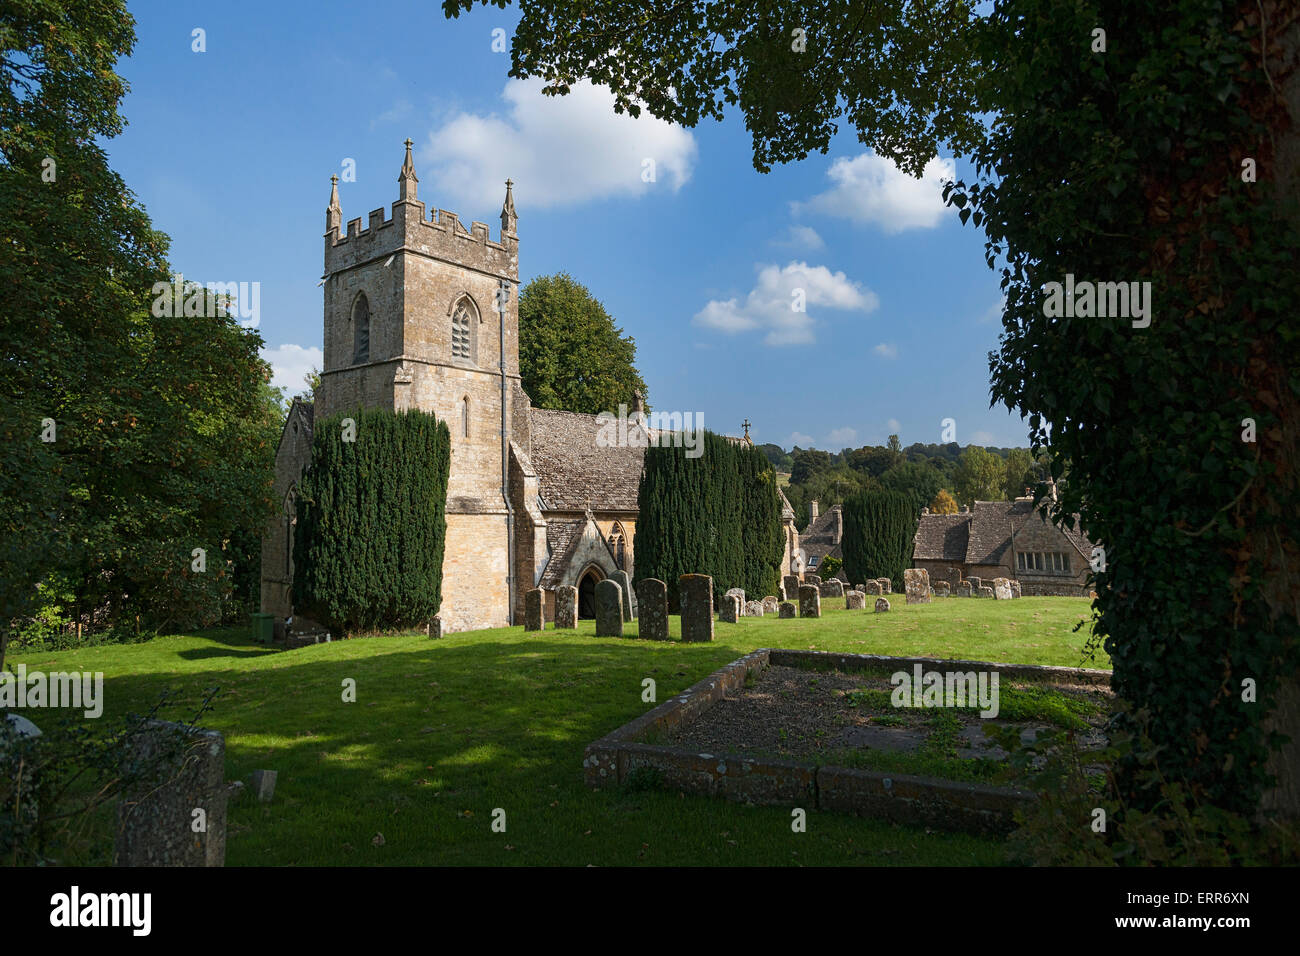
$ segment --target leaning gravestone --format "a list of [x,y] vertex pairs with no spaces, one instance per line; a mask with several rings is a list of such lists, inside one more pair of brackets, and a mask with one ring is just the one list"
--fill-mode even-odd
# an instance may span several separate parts
[[[224,738],[220,733],[152,719],[127,740],[126,770],[136,777],[118,804],[118,828],[114,860],[116,866],[224,866],[228,788],[224,778]],[[202,818],[204,832],[194,832],[195,822]]]
[[979,597],[984,598],[994,598],[994,592],[993,588],[986,586],[981,586],[978,590]]
[[762,604],[765,614],[772,614],[777,613],[779,602],[775,596],[767,596],[763,599]]
[[741,612],[739,597],[733,593],[724,594],[721,600],[721,605],[719,609],[719,618],[722,622],[729,623],[737,623]]
[[763,603],[758,601],[750,601],[745,605],[744,612],[744,616],[763,617],[765,612]]
[[578,589],[573,586],[561,586],[555,590],[555,628],[560,629],[572,629],[577,627],[578,617]]
[[525,595],[524,631],[540,631],[544,629],[544,591],[538,587],[527,591]]
[[857,590],[852,590],[845,593],[846,609],[850,610],[861,609],[865,609],[866,597],[865,593]]
[[732,588],[727,591],[725,595],[730,595],[738,597],[740,606],[742,613],[744,608],[747,603],[745,591],[740,588]]
[[1011,600],[1013,597],[1009,579],[1002,577],[994,578],[993,585],[994,596],[998,600]]
[[636,605],[633,599],[631,580],[626,571],[619,569],[612,572],[609,577],[621,587],[623,610],[623,618],[626,623],[636,618]]
[[595,636],[623,636],[623,604],[621,588],[617,582],[609,577],[595,584]]
[[784,600],[793,601],[796,599],[801,582],[798,575],[785,575],[783,578],[783,589],[784,593],[782,596]]
[[805,584],[799,588],[799,617],[820,618],[820,593],[817,585]]
[[713,585],[711,576],[699,574],[686,574],[679,577],[679,590],[681,598],[681,629],[683,642],[711,642],[714,636]]
[[870,595],[877,596],[883,594],[880,582],[877,580],[868,580],[864,586],[864,591],[866,595]]
[[638,610],[638,627],[640,637],[653,640],[669,640],[667,595],[666,582],[653,578],[645,578],[636,583]]
[[881,587],[881,593],[887,595],[892,593],[892,582],[890,578],[881,577],[877,580]]
[[882,596],[877,598],[874,609],[876,613],[887,612],[891,609],[891,607],[889,600]]
[[904,570],[904,580],[907,605],[916,604],[930,603],[929,582],[928,571],[924,569],[909,568]]
[[819,584],[819,593],[821,597],[839,597],[843,596],[843,584],[837,579],[830,579]]
[[797,607],[795,603],[790,601],[780,602],[778,609],[778,615],[780,619],[793,618],[797,617]]

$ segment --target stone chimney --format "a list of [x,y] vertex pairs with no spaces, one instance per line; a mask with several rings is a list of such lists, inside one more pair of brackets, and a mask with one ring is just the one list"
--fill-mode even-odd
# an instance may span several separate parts
[[818,501],[814,499],[810,503],[810,524],[817,522],[819,515],[819,508]]
[[834,543],[837,545],[841,543],[843,534],[843,517],[842,506],[836,505],[833,510],[835,515],[834,538]]

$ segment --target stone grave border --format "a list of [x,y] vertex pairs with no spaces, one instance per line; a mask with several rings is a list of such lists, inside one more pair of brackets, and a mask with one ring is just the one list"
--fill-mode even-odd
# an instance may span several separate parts
[[1001,835],[1014,829],[1014,811],[1030,807],[1038,798],[1024,789],[955,782],[941,778],[881,772],[801,761],[760,758],[736,754],[716,755],[640,742],[649,734],[669,732],[693,722],[730,692],[741,690],[750,674],[758,676],[770,665],[853,671],[910,669],[915,663],[934,670],[992,670],[1009,679],[1109,686],[1111,672],[1095,669],[764,648],[745,655],[586,747],[583,762],[584,782],[592,790],[621,786],[637,771],[658,770],[663,788],[757,805],[782,805],[852,813],[906,824]]

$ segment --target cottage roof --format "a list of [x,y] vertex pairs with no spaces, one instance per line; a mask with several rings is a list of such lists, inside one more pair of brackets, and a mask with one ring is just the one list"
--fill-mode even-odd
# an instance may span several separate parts
[[840,522],[841,506],[837,504],[818,516],[799,536],[799,546],[804,552],[810,567],[819,566],[827,555],[839,557],[840,534],[842,526]]
[[914,540],[913,559],[966,562],[971,515],[967,513],[954,514],[922,514]]
[[644,459],[644,447],[601,447],[597,440],[603,424],[596,415],[536,408],[530,409],[532,432],[532,461],[539,479],[542,511],[584,511],[589,507],[594,511],[636,511],[638,507],[638,487]]
[[[1010,547],[1013,528],[1017,533],[1027,520],[1040,520],[1031,499],[1021,498],[1014,501],[987,502],[977,500],[969,512],[954,514],[922,514],[914,538],[913,559],[938,560],[975,565],[993,565],[1006,563],[1006,552]],[[1092,546],[1085,535],[1077,529],[1073,531],[1062,530],[1063,537],[1083,555],[1089,556]]]

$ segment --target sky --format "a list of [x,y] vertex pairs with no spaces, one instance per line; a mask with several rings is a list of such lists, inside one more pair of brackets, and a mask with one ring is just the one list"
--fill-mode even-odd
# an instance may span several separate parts
[[637,345],[637,360],[654,410],[695,413],[712,430],[736,435],[747,418],[754,441],[837,451],[900,436],[901,444],[941,442],[945,418],[955,421],[955,441],[1008,447],[1027,445],[1027,423],[1001,406],[990,408],[987,352],[996,348],[1001,325],[998,277],[984,264],[983,234],[941,204],[942,180],[971,173],[968,164],[941,153],[913,180],[842,130],[828,151],[762,175],[753,169],[750,137],[738,112],[689,130],[649,117],[618,116],[605,89],[583,83],[564,98],[542,97],[538,81],[509,79],[509,43],[517,12],[484,6],[449,22],[437,2],[281,2],[140,0],[130,3],[138,44],[117,70],[129,82],[123,134],[105,144],[112,164],[171,241],[171,266],[191,281],[259,283],[258,327],[279,385],[296,394],[309,367],[321,365],[323,238],[331,175],[338,175],[343,223],[394,202],[406,138],[412,139],[421,201],[488,224],[497,240],[505,178],[514,180],[521,282],[565,270],[589,288]]

